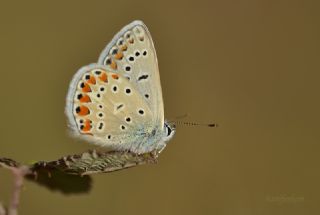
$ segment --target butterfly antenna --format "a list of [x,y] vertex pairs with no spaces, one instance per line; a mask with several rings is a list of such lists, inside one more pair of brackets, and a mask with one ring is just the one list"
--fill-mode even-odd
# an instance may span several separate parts
[[189,114],[187,113],[184,114],[179,116],[174,117],[174,120],[170,120],[169,122],[171,122],[175,124],[176,125],[180,125],[193,126],[197,126],[214,127],[218,127],[218,124],[214,123],[205,124],[205,123],[188,122],[183,121],[179,121],[179,119],[180,119],[188,117]]
[[198,126],[213,127],[218,127],[218,124],[214,123],[205,124],[205,123],[188,122],[180,121],[175,121],[176,126],[177,125],[181,125],[194,126]]

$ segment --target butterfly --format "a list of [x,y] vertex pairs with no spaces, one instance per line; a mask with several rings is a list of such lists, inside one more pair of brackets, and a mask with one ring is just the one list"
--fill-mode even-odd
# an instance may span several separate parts
[[152,38],[145,24],[141,21],[133,21],[119,31],[101,53],[97,63],[91,64],[80,68],[73,77],[70,84],[66,100],[66,113],[72,133],[77,137],[79,137],[99,146],[110,148],[119,151],[128,151],[140,154],[156,150],[162,151],[168,141],[172,138],[175,133],[175,125],[164,120],[164,109],[157,58]]

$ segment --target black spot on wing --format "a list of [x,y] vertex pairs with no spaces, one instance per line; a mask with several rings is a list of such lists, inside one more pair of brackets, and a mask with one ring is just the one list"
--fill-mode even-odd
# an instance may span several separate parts
[[138,81],[144,80],[148,78],[150,76],[148,75],[142,75],[138,77]]
[[124,106],[124,104],[121,104],[117,106],[116,109],[118,110]]

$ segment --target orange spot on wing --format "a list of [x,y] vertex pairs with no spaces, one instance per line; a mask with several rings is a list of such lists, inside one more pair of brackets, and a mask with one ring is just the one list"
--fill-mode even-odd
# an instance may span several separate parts
[[87,83],[92,84],[96,84],[96,78],[95,80],[94,76],[90,76],[90,78],[87,82]]
[[121,46],[120,50],[121,48],[121,51],[126,51],[127,50],[127,46],[126,45],[122,45],[124,46]]
[[82,128],[82,131],[87,132],[91,130],[91,124],[89,119],[86,119]]
[[115,56],[115,59],[120,60],[123,58],[123,53],[119,51]]
[[100,80],[104,82],[108,82],[108,77],[106,73],[102,73],[99,77]]
[[88,115],[90,112],[89,108],[83,105],[81,106],[80,106],[77,112],[78,115],[83,116]]
[[110,65],[111,68],[115,70],[117,69],[117,65],[115,61],[112,61]]
[[80,102],[85,103],[91,102],[91,100],[89,96],[87,95],[83,95],[80,100]]
[[118,78],[119,80],[119,76],[116,74],[112,74],[112,78],[117,80]]
[[84,83],[84,85],[82,89],[83,92],[91,92],[91,89],[89,85],[90,84]]

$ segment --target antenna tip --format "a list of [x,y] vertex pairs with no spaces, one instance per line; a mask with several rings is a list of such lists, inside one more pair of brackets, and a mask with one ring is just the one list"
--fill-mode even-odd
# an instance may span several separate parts
[[218,127],[218,124],[212,123],[214,124],[208,124],[209,127]]

